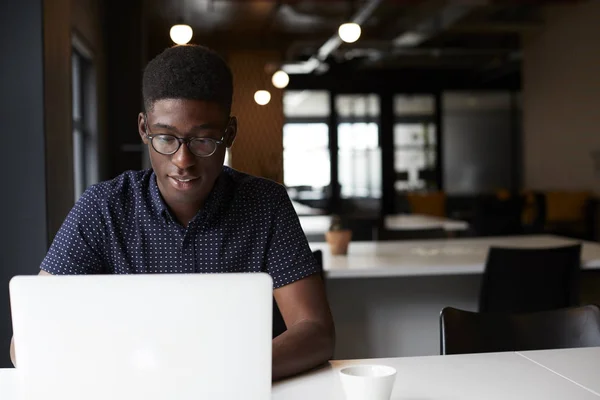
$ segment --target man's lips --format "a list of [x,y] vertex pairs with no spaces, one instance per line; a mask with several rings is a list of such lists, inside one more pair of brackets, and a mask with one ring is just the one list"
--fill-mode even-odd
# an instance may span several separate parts
[[177,181],[185,183],[199,179],[197,178],[199,177],[187,176],[168,176],[171,178]]
[[190,190],[196,187],[200,181],[200,177],[188,176],[170,175],[168,177],[171,184],[176,190]]

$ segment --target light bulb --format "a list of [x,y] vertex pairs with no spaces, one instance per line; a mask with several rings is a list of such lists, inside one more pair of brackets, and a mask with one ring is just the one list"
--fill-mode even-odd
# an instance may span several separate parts
[[260,105],[265,105],[269,103],[271,98],[271,93],[265,90],[260,90],[256,92],[255,91],[254,98],[255,102]]
[[188,43],[191,39],[193,35],[193,29],[188,25],[182,24],[178,24],[171,27],[170,32],[170,36],[173,42],[179,45],[183,45]]
[[289,75],[285,72],[281,70],[275,72],[272,77],[272,84],[277,88],[282,89],[286,87],[288,85],[289,81]]
[[358,40],[361,34],[361,28],[359,24],[353,23],[345,23],[339,26],[338,32],[339,36],[343,41],[348,43],[352,43]]

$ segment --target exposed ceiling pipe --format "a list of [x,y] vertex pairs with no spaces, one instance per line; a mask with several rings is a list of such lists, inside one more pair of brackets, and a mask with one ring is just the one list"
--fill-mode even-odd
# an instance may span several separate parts
[[412,29],[401,34],[393,41],[393,45],[397,47],[412,47],[417,46],[448,28],[470,13],[475,8],[486,4],[486,2],[480,1],[472,1],[470,2],[450,2],[433,15],[423,20]]
[[[288,63],[282,65],[282,69],[289,74],[309,74],[320,68],[329,55],[339,47],[342,41],[337,33],[335,33],[321,46],[315,55],[314,55],[307,61],[299,63]],[[371,16],[376,9],[382,4],[384,0],[371,0],[360,9],[348,22],[353,22],[360,25],[364,24]]]
[[435,12],[420,21],[411,29],[403,32],[392,41],[392,48],[385,55],[381,53],[364,61],[361,67],[366,67],[383,61],[387,59],[401,55],[404,50],[418,46],[449,28],[468,15],[474,9],[488,4],[489,0],[464,0],[460,2],[449,0]]

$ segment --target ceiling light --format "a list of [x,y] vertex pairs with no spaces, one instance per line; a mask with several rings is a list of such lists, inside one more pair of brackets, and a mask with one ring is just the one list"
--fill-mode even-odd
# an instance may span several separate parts
[[361,34],[361,28],[359,24],[353,23],[345,23],[339,26],[338,32],[339,36],[344,42],[348,43],[352,43],[358,40]]
[[271,98],[271,93],[265,90],[260,90],[256,92],[255,91],[254,98],[255,102],[260,105],[265,105],[269,103]]
[[279,70],[273,74],[272,79],[272,84],[277,88],[282,89],[286,87],[288,85],[289,81],[289,75],[285,72],[281,70]]
[[193,30],[189,25],[183,24],[178,24],[172,26],[170,30],[170,36],[173,42],[179,45],[183,45],[188,43],[191,39],[193,35]]

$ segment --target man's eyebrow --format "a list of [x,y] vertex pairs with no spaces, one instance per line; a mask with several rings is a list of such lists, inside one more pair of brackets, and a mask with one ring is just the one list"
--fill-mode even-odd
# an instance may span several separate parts
[[152,127],[160,128],[164,129],[177,131],[178,130],[174,127],[170,125],[161,123],[154,123],[156,124],[152,124]]
[[[216,124],[207,123],[205,124],[197,125],[193,127],[192,126],[191,132],[206,129],[217,129],[220,127]],[[152,127],[175,131],[178,132],[178,129],[175,127],[167,124],[161,123],[154,123],[156,124],[152,124]]]
[[217,124],[211,123],[204,123],[206,124],[197,125],[193,127],[192,127],[191,131],[194,131],[206,129],[218,129],[222,127]]

